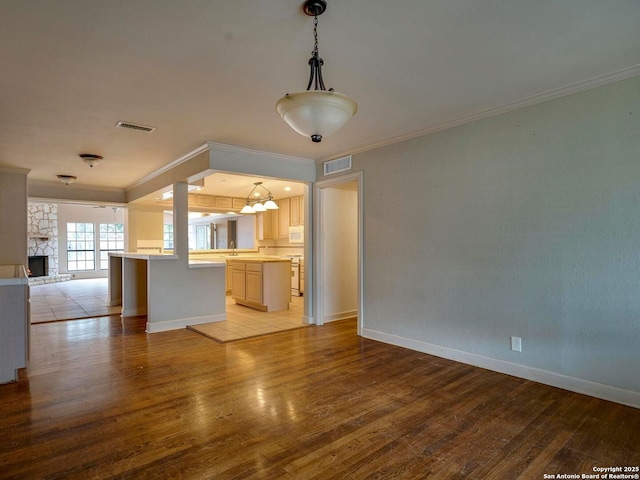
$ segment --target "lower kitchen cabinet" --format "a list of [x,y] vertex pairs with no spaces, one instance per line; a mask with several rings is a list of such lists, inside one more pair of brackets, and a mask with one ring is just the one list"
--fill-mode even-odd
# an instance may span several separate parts
[[290,277],[291,273],[290,260],[228,260],[231,270],[231,294],[236,303],[263,311],[274,311],[288,309],[291,296],[291,286]]

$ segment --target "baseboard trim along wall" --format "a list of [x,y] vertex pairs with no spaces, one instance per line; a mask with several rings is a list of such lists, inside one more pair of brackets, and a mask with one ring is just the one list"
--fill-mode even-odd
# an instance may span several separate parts
[[342,320],[350,318],[357,317],[357,310],[352,310],[350,311],[346,311],[337,313],[330,315],[325,316],[324,319],[324,323],[327,323],[335,321]]
[[572,377],[552,372],[466,352],[407,338],[365,328],[362,333],[363,337],[406,348],[435,356],[529,380],[578,393],[618,403],[640,409],[640,393]]
[[188,326],[192,326],[207,323],[223,321],[227,319],[226,313],[220,313],[222,314],[211,315],[200,317],[178,319],[161,322],[146,322],[146,333],[154,333],[164,331],[186,328]]

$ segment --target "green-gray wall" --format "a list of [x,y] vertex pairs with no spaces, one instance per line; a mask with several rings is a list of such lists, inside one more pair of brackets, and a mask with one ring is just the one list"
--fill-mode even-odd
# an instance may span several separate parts
[[[640,406],[640,78],[634,78],[353,156],[354,170],[364,171],[364,335],[548,383]],[[522,337],[522,353],[510,351],[510,336]]]

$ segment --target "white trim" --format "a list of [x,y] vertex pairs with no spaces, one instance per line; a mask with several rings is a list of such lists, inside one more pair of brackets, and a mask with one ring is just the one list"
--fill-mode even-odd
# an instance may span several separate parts
[[315,307],[314,312],[317,325],[323,325],[325,321],[322,300],[324,286],[322,280],[322,265],[325,246],[323,239],[322,210],[322,189],[353,181],[357,181],[357,218],[358,227],[357,232],[358,254],[357,277],[357,312],[357,334],[362,335],[364,323],[364,295],[363,291],[364,265],[363,259],[364,252],[363,247],[364,243],[363,186],[363,171],[356,171],[322,180],[314,184],[313,222],[314,230],[313,240],[315,257],[314,259],[313,280],[315,287],[313,301]]
[[640,408],[640,393],[561,374],[467,352],[462,351],[421,341],[398,336],[370,329],[364,329],[362,336],[371,339],[474,366],[552,386],[637,408]]
[[223,321],[227,319],[226,313],[211,315],[201,317],[185,318],[159,322],[146,322],[146,333],[154,333],[164,331],[186,328],[188,326],[192,326],[207,323]]
[[27,175],[29,174],[31,170],[29,169],[13,167],[0,167],[0,173],[17,174],[22,174]]
[[356,317],[358,313],[357,310],[349,310],[351,311],[346,311],[337,313],[332,315],[329,315],[325,317],[324,322],[325,323]]
[[306,158],[274,153],[226,144],[217,143],[208,140],[205,145],[208,147],[209,151],[214,151],[238,153],[240,154],[257,156],[272,160],[281,161],[285,161],[293,163],[298,163],[307,165],[311,164],[315,165],[315,162],[311,159]]
[[135,188],[140,186],[179,165],[208,150],[208,146],[206,143],[195,149],[181,156],[169,163],[147,175],[141,178],[124,189],[127,192]]
[[311,325],[315,324],[314,323],[314,318],[313,316],[303,315],[302,319],[303,323]]
[[313,160],[301,157],[297,157],[251,149],[227,144],[224,144],[208,141],[206,143],[189,152],[186,153],[169,163],[136,181],[123,189],[127,192],[148,182],[166,172],[204,152],[210,151],[232,152],[247,155],[256,155],[267,159],[292,162],[308,165],[311,164],[316,165]]
[[475,121],[491,117],[566,96],[640,76],[640,64],[631,67],[566,86],[550,90],[498,106],[478,111],[453,120],[433,125],[417,131],[403,135],[394,137],[372,144],[368,144],[362,147],[344,152],[334,154],[319,161],[325,161],[351,154],[356,154],[395,144],[462,125]]

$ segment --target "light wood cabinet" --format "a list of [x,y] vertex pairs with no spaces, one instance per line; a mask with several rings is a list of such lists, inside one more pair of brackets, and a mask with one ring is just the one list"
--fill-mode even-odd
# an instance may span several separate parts
[[238,304],[264,311],[274,311],[288,309],[291,295],[291,284],[290,280],[291,268],[289,260],[275,261],[247,260],[229,260],[232,274],[232,298]]
[[305,214],[304,207],[304,196],[300,196],[299,199],[299,211],[300,221],[300,225],[304,225]]
[[296,197],[290,197],[290,226],[300,226],[304,225],[304,196],[300,196]]
[[270,210],[263,212],[257,214],[258,224],[258,231],[257,238],[260,240],[275,239],[289,239],[289,226],[300,226],[304,225],[304,197],[301,196],[287,198],[281,199],[276,202],[279,206],[279,210]]
[[[222,210],[239,210],[246,204],[246,199],[240,198],[191,193],[188,196],[188,205],[191,207],[198,207]],[[167,203],[172,202],[169,199]]]
[[195,195],[195,204],[196,206],[205,207],[213,207],[214,205],[214,199],[215,197],[208,195]]
[[292,197],[290,200],[290,226],[297,226],[301,225],[301,218],[300,214],[301,210],[301,197]]
[[249,302],[262,305],[263,303],[263,283],[262,264],[256,264],[248,263],[246,267],[246,278],[245,299]]
[[237,300],[246,300],[246,263],[242,262],[229,262],[231,271],[231,293],[233,298]]
[[290,198],[280,199],[278,203],[279,207],[278,214],[278,236],[275,238],[288,238],[289,233],[290,219]]
[[231,197],[225,197],[215,196],[214,199],[214,206],[217,208],[231,209],[233,204],[232,199]]
[[304,283],[305,275],[304,262],[305,261],[301,260],[299,266],[299,281],[300,285],[299,286],[299,291],[302,296],[304,293]]
[[[279,223],[281,217],[280,210],[268,210],[264,212],[260,212],[257,214],[258,226],[258,239],[261,240],[276,239],[280,238],[280,227]],[[288,235],[288,227],[285,234]],[[280,204],[281,200],[275,203]]]
[[226,286],[225,290],[226,290],[225,294],[231,294],[232,284],[232,270],[231,265],[229,261],[227,261],[226,264]]

